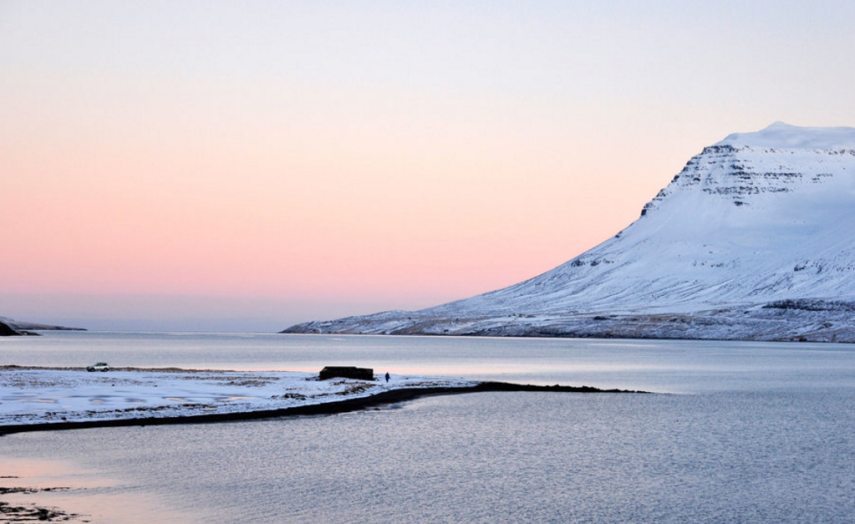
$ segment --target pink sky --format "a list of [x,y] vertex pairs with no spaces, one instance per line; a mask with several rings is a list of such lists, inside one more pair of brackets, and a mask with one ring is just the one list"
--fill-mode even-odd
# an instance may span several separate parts
[[581,11],[548,2],[526,11],[512,4],[461,7],[454,3],[397,4],[303,3],[141,3],[85,2],[86,10],[60,2],[5,2],[0,5],[0,218],[5,227],[0,270],[0,315],[27,320],[75,324],[97,328],[278,330],[294,322],[396,308],[420,308],[510,285],[561,264],[626,227],[693,154],[731,132],[757,130],[779,119],[798,125],[854,125],[855,109],[847,103],[855,89],[852,31],[839,21],[854,12],[848,3],[828,2],[821,17],[815,8],[770,15],[750,2],[738,20],[720,18],[719,10],[670,4],[651,9],[629,2],[619,12],[593,3]]

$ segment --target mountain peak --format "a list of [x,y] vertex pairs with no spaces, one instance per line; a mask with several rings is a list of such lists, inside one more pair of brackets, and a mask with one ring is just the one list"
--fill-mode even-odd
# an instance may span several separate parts
[[510,287],[417,312],[380,314],[293,326],[288,332],[427,334],[511,336],[556,336],[846,341],[855,343],[855,241],[851,225],[855,223],[855,128],[796,127],[778,121],[759,132],[734,134],[697,154],[643,210],[642,217],[608,240],[550,271]]
[[744,146],[762,148],[799,149],[855,149],[855,128],[849,127],[803,127],[791,125],[778,121],[759,131],[746,133],[733,133],[715,145],[728,145],[736,147]]

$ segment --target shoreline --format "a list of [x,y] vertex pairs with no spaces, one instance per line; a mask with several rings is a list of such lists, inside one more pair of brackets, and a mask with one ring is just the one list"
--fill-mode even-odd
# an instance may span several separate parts
[[545,386],[499,382],[480,382],[472,386],[445,386],[421,388],[403,388],[384,391],[372,395],[329,402],[272,409],[223,413],[209,413],[197,415],[182,415],[171,417],[151,417],[24,424],[16,424],[0,426],[0,437],[17,433],[44,431],[58,431],[106,427],[152,426],[184,424],[197,424],[305,416],[329,415],[364,410],[376,407],[404,402],[424,397],[489,392],[526,392],[650,394],[650,392],[633,390],[603,389],[587,386],[563,386],[559,385]]
[[739,337],[687,335],[675,336],[669,336],[639,333],[626,334],[612,333],[570,331],[566,332],[556,331],[539,331],[509,334],[494,332],[436,333],[423,331],[381,333],[350,331],[343,332],[329,331],[291,331],[294,326],[271,334],[282,335],[338,336],[346,336],[413,337],[466,338],[533,339],[613,340],[674,341],[697,342],[735,342],[758,343],[792,343],[797,344],[806,343],[855,345],[855,337],[848,339],[818,339],[801,336],[774,338]]

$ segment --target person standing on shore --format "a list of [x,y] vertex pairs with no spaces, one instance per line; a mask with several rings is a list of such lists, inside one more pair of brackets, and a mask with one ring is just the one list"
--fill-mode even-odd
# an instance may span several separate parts
[[390,374],[387,372],[386,371],[385,378],[386,382],[388,383],[390,379]]

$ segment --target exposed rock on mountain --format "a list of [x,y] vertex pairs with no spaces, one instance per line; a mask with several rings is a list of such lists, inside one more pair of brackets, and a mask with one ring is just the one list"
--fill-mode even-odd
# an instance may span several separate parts
[[393,312],[292,326],[286,333],[355,333],[672,338],[779,340],[855,341],[855,128],[801,128],[778,123],[756,133],[733,134],[692,158],[681,172],[642,209],[640,218],[617,235],[559,267],[524,282],[475,297],[415,312]]

